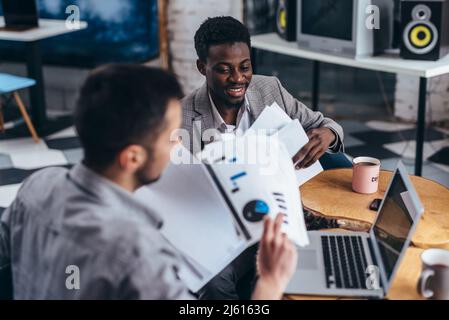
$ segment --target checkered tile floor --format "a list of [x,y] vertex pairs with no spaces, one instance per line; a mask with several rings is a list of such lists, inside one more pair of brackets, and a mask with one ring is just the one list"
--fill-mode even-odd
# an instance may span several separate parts
[[[416,146],[415,138],[416,136],[416,130],[414,125],[396,124],[378,121],[373,121],[365,123],[353,121],[338,121],[343,126],[345,133],[345,141],[346,153],[353,157],[362,156],[369,156],[379,158],[382,163],[382,167],[387,170],[393,170],[398,160],[402,160],[411,174],[414,174],[414,161]],[[442,129],[428,129],[426,132],[424,148],[424,159],[423,176],[449,187],[449,131]]]
[[[7,130],[5,134],[0,134],[0,212],[12,202],[23,180],[33,173],[43,168],[51,166],[60,166],[69,167],[79,162],[82,158],[82,152],[79,141],[76,135],[74,128],[70,126],[61,130],[56,130],[60,127],[65,125],[60,123],[48,131],[51,133],[44,138],[37,144],[29,137],[27,137],[26,129],[21,126],[18,128]],[[17,136],[12,139],[12,135]]]
[[[59,128],[55,126],[39,144],[35,144],[31,138],[27,137],[26,128],[8,130],[6,135],[0,135],[0,212],[12,202],[23,180],[31,174],[42,168],[50,166],[62,166],[69,167],[78,162],[82,159],[82,151],[73,127]],[[345,136],[346,153],[353,157],[360,156],[371,156],[381,159],[383,168],[390,170],[394,168],[398,160],[402,159],[411,174],[414,170],[415,136],[415,130],[413,125],[401,125],[375,121],[364,123],[352,121],[339,121],[345,131]],[[437,129],[429,129],[426,135],[424,176],[428,178],[439,182],[449,187],[449,132]]]

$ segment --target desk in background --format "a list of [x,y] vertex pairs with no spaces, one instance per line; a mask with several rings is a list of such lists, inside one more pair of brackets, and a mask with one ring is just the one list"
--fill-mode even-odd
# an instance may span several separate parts
[[277,53],[310,60],[314,62],[313,72],[312,103],[312,110],[318,111],[319,95],[320,69],[320,62],[323,62],[357,68],[384,72],[409,75],[420,77],[416,142],[417,142],[415,161],[415,173],[418,177],[422,175],[423,160],[423,151],[425,132],[425,125],[427,93],[427,79],[449,73],[449,55],[438,61],[425,61],[403,60],[398,57],[384,56],[353,58],[338,56],[330,54],[314,52],[305,50],[299,48],[296,42],[288,42],[282,39],[275,33],[253,36],[251,39],[253,51],[253,62],[256,71],[257,65],[255,50],[256,49]]
[[80,29],[67,29],[65,20],[59,20],[39,19],[39,27],[23,31],[12,31],[4,29],[4,18],[0,16],[0,41],[5,41],[24,42],[26,46],[26,51],[24,54],[27,67],[27,75],[36,81],[36,85],[30,88],[31,112],[34,124],[39,132],[42,130],[47,120],[46,110],[45,89],[42,67],[42,59],[40,49],[40,41],[49,38],[82,30],[87,28],[87,22],[80,22]]
[[[410,248],[408,249],[394,280],[387,298],[395,300],[410,299],[422,299],[417,290],[417,285],[421,270],[420,254],[427,248],[438,248],[449,249],[449,189],[435,182],[419,177],[412,176],[411,179],[424,206],[425,212],[419,223]],[[376,217],[376,212],[369,210],[369,205],[374,199],[383,197],[392,176],[392,172],[382,171],[379,183],[379,190],[377,194],[369,195],[356,194],[352,190],[352,169],[338,169],[325,171],[305,184],[301,188],[301,195],[304,206],[328,216],[355,219],[372,224]],[[310,299],[314,297],[289,295],[287,299]]]

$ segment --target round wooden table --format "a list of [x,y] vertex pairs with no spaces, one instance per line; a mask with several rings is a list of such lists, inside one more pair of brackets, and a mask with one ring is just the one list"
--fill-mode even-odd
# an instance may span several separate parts
[[[394,280],[387,297],[389,299],[422,299],[417,290],[417,284],[421,271],[421,265],[420,256],[425,248],[440,248],[449,249],[449,189],[435,182],[423,178],[412,176],[411,180],[416,189],[425,210],[413,239],[413,245],[408,249]],[[374,199],[382,199],[393,173],[385,171],[381,172],[378,193],[371,195],[358,194],[352,191],[352,169],[327,170],[301,187],[301,195],[304,206],[327,216],[357,220],[372,224],[376,216],[376,212],[370,210],[369,206]],[[312,297],[290,295],[286,299],[315,299]]]
[[[374,199],[382,199],[387,188],[392,175],[392,172],[382,171],[380,176],[379,189],[376,194],[368,195],[358,194],[352,191],[352,169],[327,170],[301,187],[301,195],[304,206],[319,212],[327,216],[348,218],[373,223],[376,216],[376,212],[370,210],[369,206]],[[413,245],[419,248],[440,248],[449,249],[449,189],[442,185],[424,178],[411,176],[412,182],[425,209],[425,213],[419,223],[415,234],[413,238]]]

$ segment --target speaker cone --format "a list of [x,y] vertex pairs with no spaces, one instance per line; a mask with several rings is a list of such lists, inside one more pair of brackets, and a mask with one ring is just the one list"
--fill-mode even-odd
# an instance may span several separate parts
[[280,1],[279,4],[277,18],[277,23],[278,31],[282,34],[286,33],[287,29],[287,13],[285,3],[284,1]]
[[431,22],[427,21],[417,21],[415,20],[407,25],[404,31],[404,42],[408,50],[416,54],[426,54],[433,50],[437,44],[438,40],[438,32],[435,26]]

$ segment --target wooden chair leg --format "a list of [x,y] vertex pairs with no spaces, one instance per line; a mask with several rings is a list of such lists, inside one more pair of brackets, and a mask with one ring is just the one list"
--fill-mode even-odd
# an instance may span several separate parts
[[14,91],[13,95],[18,106],[24,119],[33,138],[36,143],[38,143],[39,142],[39,138],[27,112],[25,107],[18,93]]
[[3,111],[3,107],[1,99],[1,96],[0,99],[0,133],[4,133],[5,132],[4,123]]

